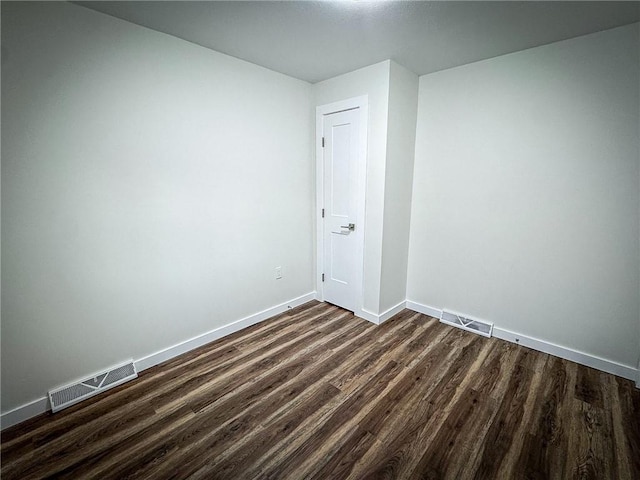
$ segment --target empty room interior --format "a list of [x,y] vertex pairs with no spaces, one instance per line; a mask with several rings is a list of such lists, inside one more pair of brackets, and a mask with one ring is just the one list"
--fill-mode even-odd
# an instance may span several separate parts
[[108,1],[1,2],[1,475],[3,479],[69,478],[310,479],[367,478],[438,479],[640,479],[640,2],[353,1],[274,2]]

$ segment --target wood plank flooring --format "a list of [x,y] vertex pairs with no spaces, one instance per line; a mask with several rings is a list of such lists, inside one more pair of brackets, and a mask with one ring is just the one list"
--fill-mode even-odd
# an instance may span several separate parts
[[486,338],[441,324],[435,319],[406,310],[378,327],[356,318],[350,313],[325,303],[312,302],[143,372],[138,379],[54,415],[48,413],[3,432],[1,445],[2,479],[81,478],[110,479],[393,479],[640,479],[640,391],[629,381],[500,340]]

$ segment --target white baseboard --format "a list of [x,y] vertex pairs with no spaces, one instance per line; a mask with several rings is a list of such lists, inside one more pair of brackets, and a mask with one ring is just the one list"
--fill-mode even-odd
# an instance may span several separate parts
[[[200,335],[144,357],[135,361],[136,368],[139,372],[168,360],[230,334],[284,312],[289,309],[303,304],[316,298],[316,292],[311,292],[307,294],[222,326]],[[4,429],[46,412],[51,409],[47,395],[35,400],[4,413],[0,417],[0,429]]]
[[440,319],[442,315],[442,310],[438,309],[428,306],[424,305],[408,300],[406,302],[406,308],[415,311],[432,317],[438,319]]
[[494,326],[493,332],[493,336],[514,343],[521,345],[568,360],[631,380],[637,379],[637,369],[633,367],[624,365],[611,360],[604,359],[599,357],[566,347],[554,344],[550,342],[520,334]]
[[[316,291],[307,294],[220,327],[137,360],[134,362],[139,372],[230,334],[279,314],[287,310],[317,298]],[[616,362],[524,335],[494,326],[493,333],[495,337],[521,345],[628,379],[636,382],[636,386],[640,389],[640,369],[620,364]],[[50,409],[48,397],[44,396],[0,415],[0,429],[4,429],[46,412]],[[406,308],[439,319],[443,311],[439,309],[407,300],[378,315],[362,309],[356,315],[378,325]]]
[[[576,363],[590,367],[628,379],[636,382],[636,386],[640,387],[640,370],[630,366],[625,365],[576,350],[532,337],[514,332],[494,326],[493,331],[493,336],[514,343],[545,353],[553,355]],[[443,310],[411,301],[406,301],[406,308],[437,318],[441,317],[442,311]]]
[[364,308],[358,309],[354,313],[357,317],[362,318],[375,324],[379,325],[404,309],[406,305],[406,301],[403,301],[380,314],[375,313],[365,309]]
[[22,422],[41,414],[47,412],[50,408],[48,396],[45,396],[20,406],[2,414],[0,418],[0,429],[4,430],[4,429]]
[[384,322],[403,310],[406,306],[406,301],[403,301],[398,304],[392,307],[379,315],[378,325]]
[[355,310],[354,315],[360,318],[362,318],[377,325],[379,324],[379,316],[376,314],[363,308]]
[[218,339],[252,325],[284,312],[289,308],[298,306],[315,299],[316,293],[312,292],[307,294],[238,320],[225,325],[147,356],[135,361],[136,368],[139,372],[168,360]]

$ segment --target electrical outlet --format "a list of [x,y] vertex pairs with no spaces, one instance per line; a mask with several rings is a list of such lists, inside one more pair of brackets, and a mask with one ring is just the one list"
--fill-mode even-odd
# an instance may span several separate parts
[[282,277],[282,267],[279,266],[275,268],[275,278],[277,279],[281,279]]

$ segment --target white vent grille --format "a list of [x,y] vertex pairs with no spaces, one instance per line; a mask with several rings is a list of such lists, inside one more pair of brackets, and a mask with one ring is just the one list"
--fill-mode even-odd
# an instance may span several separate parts
[[443,323],[450,325],[475,333],[488,337],[492,337],[493,323],[469,317],[469,316],[446,310],[443,310],[440,320]]
[[98,373],[88,378],[70,385],[58,388],[50,391],[49,395],[52,411],[56,412],[130,380],[137,378],[137,372],[133,361],[128,362],[114,367],[106,371]]

